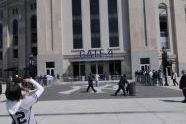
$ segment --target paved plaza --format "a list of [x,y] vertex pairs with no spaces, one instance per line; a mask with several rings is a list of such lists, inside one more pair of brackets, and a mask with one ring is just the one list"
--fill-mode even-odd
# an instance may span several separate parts
[[[105,83],[106,82],[101,83],[99,87],[95,87],[98,92],[94,94],[91,90],[89,93],[85,92],[87,86],[86,82],[82,83],[83,82],[77,83],[71,82],[73,83],[58,83],[52,86],[46,87],[44,93],[37,104],[32,108],[35,114],[39,124],[105,124],[144,124],[185,124],[186,120],[185,116],[186,114],[186,104],[181,102],[183,98],[182,94],[178,87],[170,86],[166,87],[154,86],[143,86],[137,84],[136,89],[136,96],[121,96],[123,95],[114,96],[112,95],[117,88],[117,84],[113,82]],[[11,119],[6,111],[5,106],[5,98],[2,94],[0,105],[0,124],[11,124]]]

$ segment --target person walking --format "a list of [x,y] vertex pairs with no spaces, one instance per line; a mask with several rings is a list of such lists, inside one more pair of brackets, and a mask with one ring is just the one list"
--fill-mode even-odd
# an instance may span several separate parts
[[178,85],[178,82],[176,81],[177,75],[177,73],[175,72],[172,73],[172,78],[174,86]]
[[32,112],[32,108],[33,104],[35,104],[38,100],[38,99],[41,95],[43,93],[44,89],[40,84],[31,78],[25,78],[22,83],[30,83],[35,86],[36,90],[35,93],[33,93],[30,95],[22,92],[25,88],[18,84],[12,84],[8,86],[5,92],[5,93],[7,100],[6,104],[7,110],[12,119],[12,124],[37,124],[36,120],[33,113]]
[[179,86],[179,87],[182,91],[184,96],[184,100],[181,102],[186,103],[186,77],[185,70],[182,70],[182,76],[179,83],[180,83]]
[[91,89],[95,92],[98,92],[94,89],[93,82],[93,75],[90,73],[88,77],[88,86],[86,91],[89,92],[89,88],[93,88]]
[[123,74],[120,79],[119,83],[118,84],[118,88],[114,94],[114,96],[117,96],[117,94],[122,88],[123,92],[123,95],[126,95],[125,88],[125,84],[128,84],[128,82],[126,78],[126,76],[127,75]]

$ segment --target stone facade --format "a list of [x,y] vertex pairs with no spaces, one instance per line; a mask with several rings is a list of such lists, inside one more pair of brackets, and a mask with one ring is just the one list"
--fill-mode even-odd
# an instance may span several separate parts
[[[28,59],[31,54],[32,54],[31,47],[31,36],[30,32],[31,28],[31,20],[30,20],[32,16],[36,16],[36,1],[34,0],[5,0],[0,3],[0,11],[2,14],[0,21],[0,22],[3,26],[3,47],[1,50],[3,54],[3,58],[0,62],[2,74],[1,77],[17,73],[23,74],[28,65]],[[18,33],[17,40],[18,43],[15,45],[13,43],[13,21],[17,21],[18,29],[17,28]],[[18,50],[17,57],[14,57],[14,50]]]
[[[118,31],[119,37],[119,47],[109,47],[109,29],[108,0],[99,0],[100,28],[100,38],[101,48],[91,48],[91,41],[90,2],[89,0],[81,0],[82,24],[82,37],[83,47],[80,49],[73,49],[73,27],[72,4],[72,0],[41,0],[35,1],[37,4],[37,12],[29,9],[30,5],[33,1],[32,0],[8,0],[8,3],[4,2],[0,4],[0,11],[3,10],[5,17],[0,20],[0,24],[4,24],[3,31],[3,41],[8,41],[3,43],[3,60],[1,66],[2,70],[7,68],[16,67],[21,70],[28,66],[29,57],[32,53],[31,49],[30,18],[33,15],[37,15],[37,28],[38,40],[36,45],[37,47],[37,75],[44,75],[48,73],[56,75],[74,75],[74,69],[78,63],[78,68],[80,68],[82,64],[85,72],[78,71],[79,76],[84,76],[91,72],[94,64],[96,68],[96,74],[99,70],[99,66],[101,65],[101,72],[106,72],[111,73],[112,62],[119,62],[121,68],[120,73],[125,73],[131,77],[133,77],[136,70],[140,70],[144,67],[157,70],[162,69],[161,58],[161,51],[162,47],[160,42],[162,38],[161,34],[164,33],[160,27],[160,4],[165,5],[167,10],[167,32],[168,36],[162,37],[167,39],[167,49],[169,58],[172,62],[172,66],[170,68],[178,73],[183,69],[186,69],[186,57],[184,57],[186,44],[185,42],[186,36],[183,32],[186,32],[186,0],[117,0]],[[18,47],[19,51],[19,58],[14,60],[11,56],[12,26],[12,21],[15,17],[19,20],[19,43]],[[105,53],[108,49],[112,50],[114,56],[108,57],[81,58],[79,54],[83,51],[87,54],[91,50],[92,52],[99,51]],[[10,16],[6,17],[7,10],[9,10],[15,6],[22,12],[16,16]],[[141,62],[144,60],[149,60],[145,63]],[[6,20],[8,17],[8,25]],[[26,9],[27,7],[27,11],[22,11]]]

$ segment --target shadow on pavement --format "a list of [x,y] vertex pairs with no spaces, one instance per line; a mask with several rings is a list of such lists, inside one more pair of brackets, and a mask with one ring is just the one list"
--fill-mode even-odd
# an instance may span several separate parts
[[83,90],[81,91],[79,92],[81,93],[89,93],[87,91]]
[[179,103],[183,101],[173,100],[161,100],[159,101],[168,102],[173,102],[171,103],[179,102]]

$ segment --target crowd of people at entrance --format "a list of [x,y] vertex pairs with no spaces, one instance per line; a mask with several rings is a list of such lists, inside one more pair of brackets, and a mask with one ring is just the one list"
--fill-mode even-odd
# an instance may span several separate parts
[[[161,70],[156,71],[154,70],[144,71],[140,70],[139,72],[138,69],[135,73],[135,78],[136,82],[137,82],[147,85],[151,86],[155,86],[160,85],[158,86],[163,86],[165,81],[163,80],[164,78],[164,76]],[[181,73],[182,75],[180,80],[178,84],[177,79],[177,74],[176,72],[172,72],[170,76],[171,77],[173,86],[179,86],[179,89],[181,89],[184,97],[183,103],[186,103],[186,71],[184,70],[182,70]]]
[[[135,81],[143,84],[149,86],[163,86],[165,81],[164,80],[164,76],[162,71],[160,70],[149,70],[145,71],[141,70],[137,70],[135,73]],[[172,82],[174,86],[178,86],[177,78],[177,74],[176,72],[172,72],[170,76],[169,76],[172,80]]]

